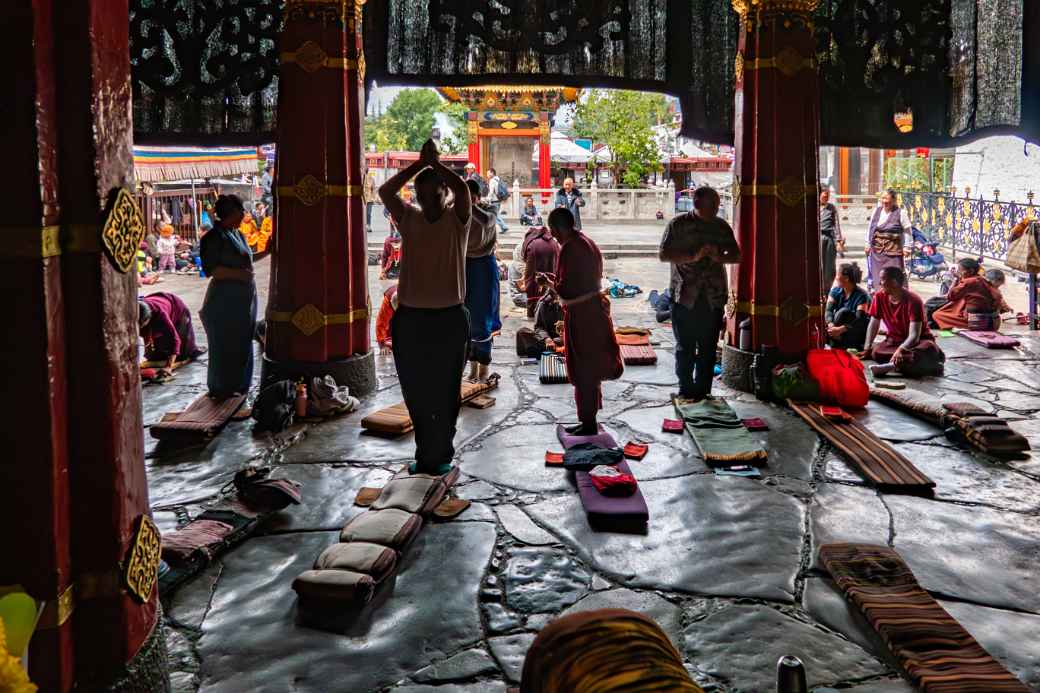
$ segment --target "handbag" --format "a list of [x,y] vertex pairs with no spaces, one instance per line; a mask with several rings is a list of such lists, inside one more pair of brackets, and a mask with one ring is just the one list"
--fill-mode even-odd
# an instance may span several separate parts
[[1019,237],[1011,241],[1008,247],[1005,263],[1013,269],[1032,274],[1040,274],[1040,249],[1038,249],[1036,237],[1037,235],[1036,222],[1031,222]]

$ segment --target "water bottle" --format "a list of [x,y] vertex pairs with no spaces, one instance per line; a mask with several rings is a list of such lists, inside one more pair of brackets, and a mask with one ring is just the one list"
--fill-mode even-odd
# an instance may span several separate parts
[[303,418],[307,416],[308,400],[307,387],[304,381],[301,380],[296,386],[295,405],[295,415],[299,418]]
[[792,655],[784,655],[777,662],[777,684],[776,689],[777,693],[808,693],[804,666],[798,658]]

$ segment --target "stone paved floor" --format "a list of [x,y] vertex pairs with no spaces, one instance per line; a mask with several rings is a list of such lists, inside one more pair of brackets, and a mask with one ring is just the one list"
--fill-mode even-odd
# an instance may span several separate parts
[[[543,467],[545,449],[560,449],[553,436],[555,423],[575,420],[569,386],[540,386],[534,365],[522,365],[513,352],[513,331],[523,323],[517,311],[509,311],[493,357],[502,381],[494,408],[462,410],[457,441],[463,476],[456,490],[474,504],[454,522],[428,525],[408,551],[395,583],[348,633],[338,635],[297,626],[291,582],[360,510],[351,504],[359,487],[381,485],[414,450],[411,435],[392,442],[360,435],[359,421],[366,413],[401,400],[391,357],[377,357],[379,388],[354,415],[319,425],[296,426],[282,436],[253,437],[248,423],[234,423],[206,447],[175,451],[159,449],[146,436],[151,499],[160,528],[173,530],[184,513],[194,516],[242,464],[263,462],[302,484],[305,502],[278,515],[256,536],[222,557],[175,595],[165,612],[175,690],[216,692],[297,692],[498,693],[517,680],[526,649],[539,629],[558,614],[607,606],[623,606],[650,614],[670,635],[697,680],[714,692],[770,692],[776,659],[794,652],[806,662],[811,686],[829,685],[857,693],[909,692],[884,649],[814,563],[819,543],[849,540],[887,543],[900,551],[926,588],[996,657],[1036,691],[1040,688],[1040,464],[1036,457],[1007,463],[954,448],[939,431],[872,402],[863,419],[938,482],[935,499],[880,494],[871,489],[793,414],[719,387],[741,416],[762,416],[772,429],[759,435],[771,453],[763,480],[716,476],[702,463],[688,438],[659,433],[674,381],[671,333],[655,328],[659,365],[627,368],[621,380],[606,384],[604,422],[618,440],[650,440],[651,454],[632,466],[649,504],[651,519],[647,536],[592,533],[572,485],[563,472]],[[1033,334],[1017,352],[987,352],[958,337],[941,340],[949,357],[948,376],[911,385],[941,401],[973,401],[1014,421],[1013,425],[1040,447],[1040,337]],[[171,384],[144,389],[145,425],[204,391],[205,365],[188,365]],[[665,268],[652,260],[608,262],[607,272],[636,277],[645,288],[664,285]],[[645,300],[614,301],[615,322],[651,326],[653,319]],[[198,308],[203,281],[180,276],[155,287],[179,292]],[[373,297],[383,285],[372,281]]]

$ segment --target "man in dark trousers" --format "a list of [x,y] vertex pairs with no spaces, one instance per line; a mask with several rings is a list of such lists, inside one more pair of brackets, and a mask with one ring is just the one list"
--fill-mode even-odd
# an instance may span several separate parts
[[[455,453],[453,442],[460,405],[460,391],[469,335],[469,319],[465,306],[466,282],[465,265],[471,209],[470,193],[465,181],[441,163],[435,144],[429,139],[423,146],[418,160],[388,180],[379,190],[379,195],[401,233],[402,248],[398,289],[398,307],[391,322],[392,349],[404,399],[414,426],[416,445],[415,463],[410,466],[412,473],[448,474]],[[406,204],[396,195],[413,176],[420,210]],[[455,199],[453,205],[448,204],[449,189]]]
[[718,343],[723,324],[723,313],[728,293],[724,264],[734,264],[740,262],[740,252],[730,226],[717,216],[720,204],[719,194],[711,187],[700,187],[694,193],[694,210],[674,217],[667,226],[660,245],[659,260],[671,264],[672,322],[676,343],[675,352],[676,372],[680,387],[679,395],[684,399],[700,400],[710,396],[714,373]]

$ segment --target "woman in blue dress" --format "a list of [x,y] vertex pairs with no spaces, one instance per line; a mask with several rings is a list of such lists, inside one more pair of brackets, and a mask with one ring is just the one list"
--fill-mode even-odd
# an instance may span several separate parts
[[254,365],[253,344],[257,311],[257,296],[253,268],[252,253],[239,229],[245,211],[241,199],[234,195],[221,195],[215,205],[215,226],[201,238],[200,257],[204,273],[211,278],[200,314],[207,335],[209,348],[208,377],[209,395],[217,400],[248,393],[251,385]]

